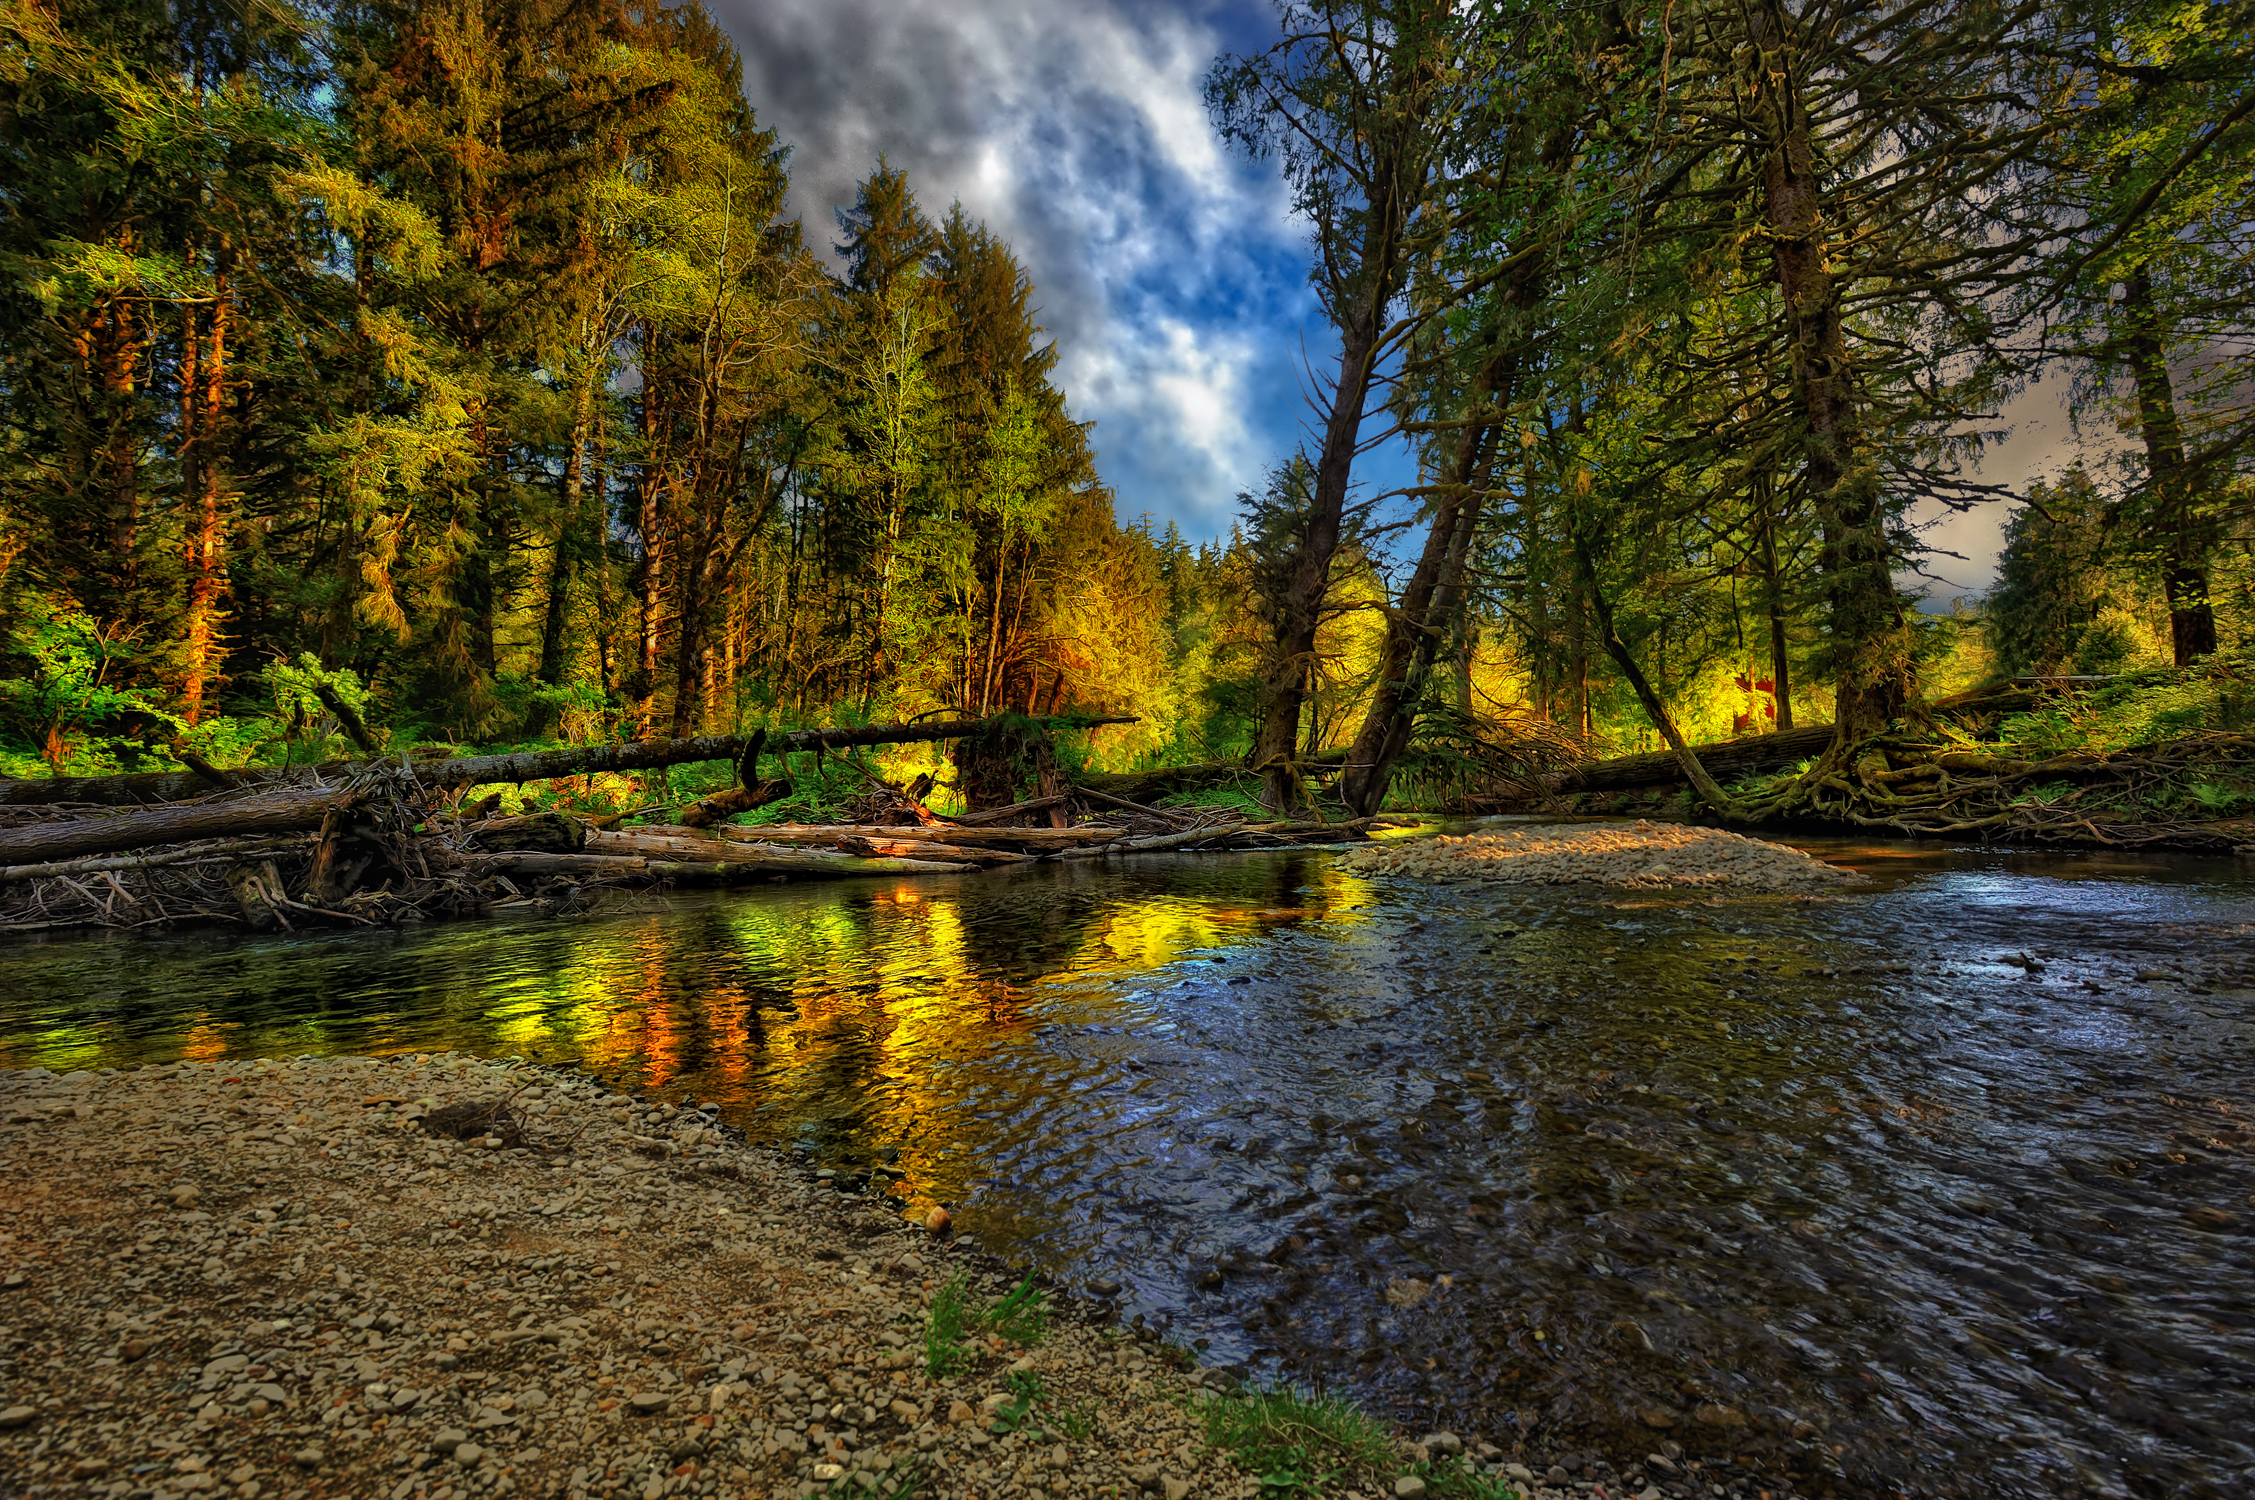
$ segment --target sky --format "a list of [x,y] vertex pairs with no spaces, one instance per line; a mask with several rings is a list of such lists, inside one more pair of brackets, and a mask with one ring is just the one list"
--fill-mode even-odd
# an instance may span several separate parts
[[[1098,463],[1125,521],[1145,514],[1198,540],[1226,533],[1238,495],[1308,437],[1308,370],[1333,348],[1306,278],[1310,242],[1273,167],[1246,161],[1218,138],[1201,97],[1204,76],[1218,54],[1259,50],[1274,32],[1267,0],[708,0],[743,52],[745,91],[760,120],[792,147],[790,209],[816,247],[835,244],[836,216],[881,157],[902,170],[935,220],[955,201],[1008,240],[1036,283],[1044,327],[1060,343],[1057,379],[1078,418],[1093,421]],[[2069,448],[2061,381],[2033,389],[2004,413],[2014,433],[1981,464],[1982,480],[2017,485],[2064,467]],[[1930,558],[1930,609],[1989,585],[2005,512],[1993,504],[1967,515],[1927,514],[1929,543],[1964,556]],[[1406,483],[1404,459],[1378,455],[1376,482]]]

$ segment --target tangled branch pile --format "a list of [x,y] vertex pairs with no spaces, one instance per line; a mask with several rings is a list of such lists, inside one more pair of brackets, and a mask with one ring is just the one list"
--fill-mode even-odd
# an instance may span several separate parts
[[[0,785],[0,931],[22,932],[89,925],[134,928],[195,924],[290,930],[309,924],[390,925],[519,904],[554,913],[579,908],[603,889],[872,876],[963,874],[1037,861],[1170,849],[1264,848],[1361,837],[1369,822],[1248,821],[1236,808],[1159,809],[1082,787],[953,819],[937,816],[920,800],[930,787],[873,783],[848,811],[854,822],[737,827],[720,820],[789,786],[757,778],[760,738],[698,739],[420,764],[402,759],[296,770],[288,780],[210,773],[202,795],[141,804],[156,778],[122,777],[70,782],[75,801],[29,804],[23,783]],[[471,785],[566,775],[592,764],[656,766],[719,758],[736,760],[740,787],[683,807],[676,823],[610,829],[561,811],[502,817],[498,795],[465,806]],[[955,723],[837,732],[859,744],[959,737],[984,725]]]
[[2255,802],[2255,734],[2213,733],[2108,752],[2079,752],[2032,760],[1891,735],[1878,736],[1803,775],[1783,780],[1753,804],[1757,814],[1813,814],[1917,836],[1979,836],[2028,842],[2224,851],[2255,849],[2255,820],[2213,816]]

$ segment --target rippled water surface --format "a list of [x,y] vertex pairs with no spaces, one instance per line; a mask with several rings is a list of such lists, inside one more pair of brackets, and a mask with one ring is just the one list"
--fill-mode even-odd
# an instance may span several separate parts
[[1664,1436],[1854,1493],[2229,1495],[2255,1494],[2255,878],[2248,863],[1923,852],[1849,843],[1811,847],[1876,875],[1871,889],[1833,900],[1738,899],[1410,886],[1344,875],[1320,852],[1036,867],[969,880],[810,886],[621,905],[576,919],[497,919],[393,934],[54,942],[0,949],[0,1063],[69,1069],[185,1057],[461,1049],[577,1062],[636,1088],[720,1101],[738,1124],[842,1166],[882,1166],[913,1205],[944,1201],[993,1248],[1073,1278],[1117,1277],[1134,1309],[1226,1357],[1272,1362],[1420,1422],[1638,1454]]

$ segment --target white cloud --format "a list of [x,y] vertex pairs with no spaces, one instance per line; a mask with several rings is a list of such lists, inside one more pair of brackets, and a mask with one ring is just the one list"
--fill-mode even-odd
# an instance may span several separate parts
[[1231,155],[1212,128],[1202,96],[1204,73],[1223,42],[1193,6],[1057,0],[711,0],[743,51],[746,92],[761,120],[794,147],[792,208],[816,247],[834,242],[833,216],[884,154],[936,217],[954,200],[1010,242],[1038,286],[1044,324],[1060,342],[1059,380],[1079,417],[1095,420],[1099,463],[1128,516],[1147,509],[1201,535],[1225,526],[1232,496],[1297,437],[1298,393],[1286,363],[1306,307],[1302,240],[1277,177]]

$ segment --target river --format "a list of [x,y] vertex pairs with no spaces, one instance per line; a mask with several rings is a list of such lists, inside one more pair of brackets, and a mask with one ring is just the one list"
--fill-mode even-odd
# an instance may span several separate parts
[[2248,1496],[2255,1478],[2255,865],[1812,841],[1803,845],[1874,876],[1868,889],[1824,899],[1417,886],[1344,874],[1322,852],[1168,857],[1032,867],[970,879],[801,885],[680,898],[628,897],[576,917],[511,916],[385,933],[57,940],[0,949],[0,1065],[69,1069],[187,1058],[458,1049],[578,1064],[631,1089],[718,1102],[734,1123],[923,1207],[942,1202],[993,1251],[1072,1281],[1118,1279],[1127,1309],[1222,1358],[1344,1391],[1407,1422],[1637,1457],[1666,1440],[1848,1494]]

